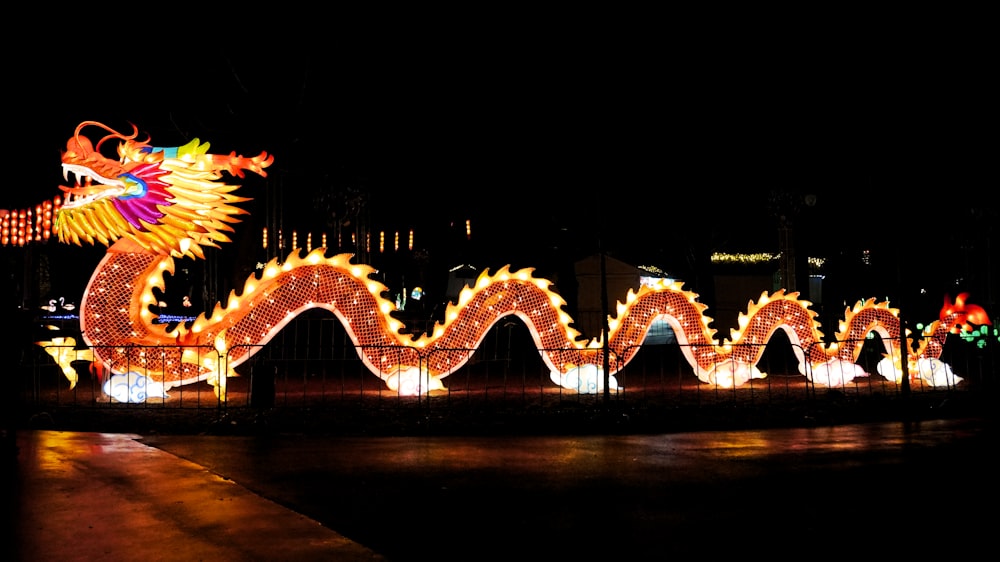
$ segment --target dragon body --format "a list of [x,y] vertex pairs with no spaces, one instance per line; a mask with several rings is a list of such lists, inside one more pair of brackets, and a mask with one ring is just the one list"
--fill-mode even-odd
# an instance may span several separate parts
[[[846,315],[835,343],[826,346],[810,303],[789,292],[764,293],[739,319],[739,326],[725,342],[717,341],[704,305],[680,283],[663,280],[630,292],[609,321],[606,345],[602,337],[583,342],[563,308],[566,304],[548,280],[534,277],[532,270],[485,272],[446,309],[444,320],[420,336],[405,335],[402,323],[391,315],[397,305],[383,296],[387,288],[372,278],[373,268],[352,262],[350,253],[328,256],[322,248],[304,255],[297,249],[281,261],[274,259],[214,309],[172,329],[154,321],[154,290],[164,288],[164,274],[174,272],[174,257],[204,258],[203,248],[230,241],[226,234],[245,212],[236,204],[249,200],[232,194],[239,187],[222,182],[224,174],[242,178],[247,171],[263,176],[274,159],[265,152],[253,157],[211,154],[208,145],[196,139],[181,147],[159,148],[95,122],[84,122],[77,128],[61,158],[65,177],[76,177],[56,215],[55,230],[61,242],[107,245],[108,251],[92,275],[80,305],[81,333],[95,362],[114,376],[141,376],[151,381],[147,387],[161,390],[207,380],[224,399],[226,378],[302,311],[314,308],[328,309],[342,322],[366,367],[392,389],[409,396],[444,388],[443,378],[465,364],[491,328],[505,316],[518,316],[528,327],[555,384],[582,392],[596,392],[605,388],[604,364],[609,365],[608,382],[618,389],[614,375],[634,358],[653,322],[662,318],[670,325],[697,377],[704,382],[730,388],[767,375],[757,369],[764,347],[776,330],[784,330],[794,345],[800,372],[812,381],[838,387],[867,374],[855,363],[868,332],[879,332],[886,347],[883,375],[898,381],[905,372],[933,383],[955,384],[957,376],[939,380],[941,348],[948,333],[970,322],[989,323],[981,308],[965,303],[963,294],[924,333],[905,370],[901,366],[899,311],[872,300],[858,302]],[[65,345],[42,342],[75,384]],[[117,160],[103,156],[99,149],[108,139],[118,139]],[[96,146],[82,133],[88,127],[106,132]]]

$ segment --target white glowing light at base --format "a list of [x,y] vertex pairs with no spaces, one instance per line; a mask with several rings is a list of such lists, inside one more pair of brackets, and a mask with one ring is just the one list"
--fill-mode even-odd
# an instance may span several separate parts
[[416,396],[427,393],[434,390],[444,390],[445,388],[439,377],[430,377],[426,370],[422,371],[416,367],[409,367],[392,374],[385,378],[385,382],[388,388],[402,396]]
[[[592,364],[586,364],[581,366],[572,368],[565,373],[554,371],[550,372],[550,379],[556,384],[564,388],[577,391],[582,394],[595,394],[604,390],[604,373],[602,368]],[[616,392],[622,390],[613,374],[609,378],[609,389]]]
[[840,388],[850,383],[856,378],[869,376],[860,365],[837,359],[833,359],[825,363],[812,365],[810,370],[806,374],[807,378],[814,383],[833,388]]
[[[954,386],[965,380],[954,373],[949,365],[935,358],[921,358],[916,361],[916,367],[918,375],[918,380],[931,387],[945,387]],[[901,383],[903,374],[896,366],[890,358],[884,358],[877,364],[877,370],[880,375],[891,381]]]
[[154,381],[136,372],[130,372],[126,374],[115,374],[109,377],[103,386],[103,392],[118,402],[127,403],[143,403],[149,398],[169,398],[162,383]]
[[715,385],[724,388],[731,388],[745,384],[751,379],[761,379],[766,377],[767,375],[763,373],[754,365],[736,361],[730,359],[726,359],[707,370],[698,368],[696,373],[699,379],[703,382]]

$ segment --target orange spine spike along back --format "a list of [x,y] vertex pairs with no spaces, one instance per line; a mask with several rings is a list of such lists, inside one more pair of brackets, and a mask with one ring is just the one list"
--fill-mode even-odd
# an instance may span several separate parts
[[[419,337],[404,336],[394,303],[383,297],[386,287],[373,278],[372,267],[352,262],[351,254],[326,255],[322,249],[272,260],[209,313],[170,332],[153,322],[153,289],[163,288],[163,272],[173,272],[175,257],[205,258],[203,248],[226,242],[245,211],[238,205],[250,199],[234,194],[239,187],[222,182],[224,175],[243,178],[246,170],[263,177],[275,159],[264,151],[253,157],[209,153],[209,145],[196,139],[181,147],[155,147],[95,122],[83,122],[68,143],[62,159],[64,170],[78,181],[62,187],[68,198],[55,217],[55,230],[62,242],[107,244],[108,252],[91,277],[81,304],[81,331],[97,362],[117,376],[139,369],[163,393],[176,386],[207,380],[224,399],[226,377],[271,340],[287,323],[306,310],[321,308],[333,313],[344,326],[366,367],[399,394],[418,394],[444,388],[444,379],[465,365],[490,330],[505,317],[516,316],[527,326],[555,385],[585,393],[621,388],[614,376],[632,360],[654,322],[665,321],[675,333],[688,363],[701,382],[730,388],[767,375],[758,369],[763,347],[777,330],[785,331],[795,346],[801,373],[814,382],[836,388],[867,374],[854,362],[868,333],[881,333],[889,357],[898,356],[900,326],[897,311],[868,299],[846,312],[836,343],[825,344],[810,303],[782,290],[750,302],[729,340],[718,342],[705,304],[678,282],[660,281],[628,293],[608,322],[608,333],[582,342],[562,298],[549,280],[535,277],[532,269],[487,271],[446,307],[444,320]],[[968,304],[965,293],[943,307],[934,338],[965,324],[990,322],[981,308]],[[922,362],[938,361],[942,341],[919,352],[912,368],[886,362],[883,377],[923,376]],[[99,153],[102,142],[119,139],[118,158],[108,158]],[[83,134],[93,128],[102,138],[95,144]]]

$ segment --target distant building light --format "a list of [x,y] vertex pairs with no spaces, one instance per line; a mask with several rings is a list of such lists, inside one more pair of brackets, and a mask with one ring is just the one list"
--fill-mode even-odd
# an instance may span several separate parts
[[[771,262],[779,259],[782,254],[763,253],[722,253],[718,252],[711,255],[711,260],[713,264],[722,265],[756,265]],[[826,258],[810,257],[806,259],[808,264],[812,269],[821,269],[825,264]]]
[[776,260],[780,257],[780,254],[762,253],[737,253],[733,254],[729,253],[722,253],[716,252],[711,255],[711,260],[713,264],[728,264],[751,265],[769,262]]

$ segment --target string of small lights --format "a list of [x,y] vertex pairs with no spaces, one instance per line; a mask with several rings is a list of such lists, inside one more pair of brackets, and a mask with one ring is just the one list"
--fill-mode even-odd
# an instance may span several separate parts
[[7,246],[24,246],[33,242],[41,242],[48,241],[52,234],[52,221],[62,202],[61,197],[57,196],[50,200],[44,201],[33,208],[21,209],[11,211],[0,209],[0,245]]
[[[782,254],[764,253],[728,253],[716,252],[711,255],[711,260],[713,264],[724,265],[756,265],[779,260]],[[825,263],[825,259],[817,257],[810,257],[806,259],[809,266],[816,269],[822,268]]]

